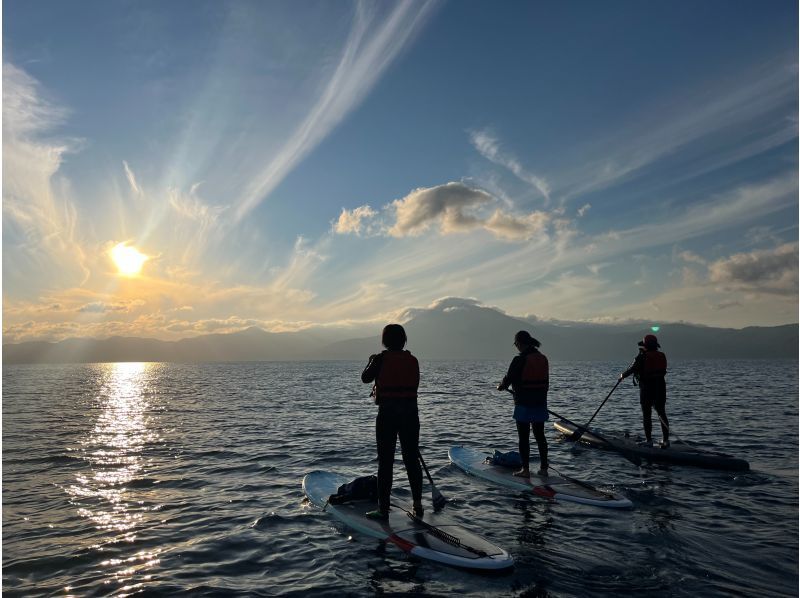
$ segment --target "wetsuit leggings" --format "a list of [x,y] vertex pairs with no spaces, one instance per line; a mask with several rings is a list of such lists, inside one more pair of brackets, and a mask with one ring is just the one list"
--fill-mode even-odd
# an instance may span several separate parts
[[376,420],[376,435],[378,458],[378,494],[379,510],[386,512],[390,507],[390,495],[393,478],[393,468],[397,439],[399,436],[403,460],[411,488],[412,498],[415,503],[421,502],[422,488],[422,472],[419,460],[419,432],[420,428],[417,405],[385,404],[380,406]]
[[663,441],[669,441],[669,425],[665,408],[666,396],[659,396],[653,397],[646,395],[640,396],[640,401],[643,417],[643,425],[646,438],[648,441],[652,441],[652,428],[651,413],[653,407],[660,418]]
[[548,448],[544,430],[544,422],[516,422],[519,439],[519,449],[522,461],[522,466],[524,470],[528,470],[530,461],[530,431],[532,427],[537,444],[540,458],[540,469],[548,469]]

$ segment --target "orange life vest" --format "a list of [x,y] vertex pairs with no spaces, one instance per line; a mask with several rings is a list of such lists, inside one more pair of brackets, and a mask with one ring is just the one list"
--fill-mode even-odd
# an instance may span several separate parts
[[408,351],[387,351],[382,352],[382,360],[380,370],[376,379],[376,403],[386,399],[395,399],[416,400],[420,377],[418,360]]
[[665,354],[656,350],[649,350],[645,352],[642,368],[641,377],[649,379],[662,378],[667,374],[667,360]]
[[549,365],[546,356],[538,352],[531,352],[526,356],[526,360],[522,372],[520,385],[518,390],[524,391],[545,390],[549,389]]

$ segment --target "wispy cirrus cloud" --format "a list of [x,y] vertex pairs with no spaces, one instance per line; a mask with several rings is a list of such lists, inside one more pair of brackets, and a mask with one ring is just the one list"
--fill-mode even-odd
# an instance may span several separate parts
[[351,29],[337,65],[314,106],[276,155],[252,180],[238,201],[234,218],[239,221],[265,198],[304,157],[322,141],[364,98],[384,72],[431,16],[436,3],[432,1],[420,2],[402,2],[393,4],[390,14],[382,20],[376,15],[377,6],[358,3]]
[[57,138],[54,132],[68,112],[48,98],[38,81],[13,64],[3,63],[3,182],[4,274],[11,277],[18,290],[25,288],[30,280],[45,278],[56,280],[68,278],[75,282],[85,281],[89,273],[85,263],[84,250],[80,243],[78,213],[75,203],[71,200],[68,181],[56,177],[65,155],[81,144],[78,140]]
[[[671,209],[668,218],[654,217],[654,222],[618,230],[613,230],[587,239],[586,247],[593,255],[600,256],[614,255],[688,240],[711,233],[745,225],[753,219],[774,213],[796,204],[798,185],[796,175],[792,173],[754,184],[746,184],[697,202],[681,211]],[[573,256],[576,260],[584,259],[580,253]]]
[[705,85],[671,97],[661,105],[656,104],[644,108],[638,117],[632,118],[617,130],[600,139],[577,146],[565,155],[566,160],[573,162],[552,175],[552,186],[562,202],[613,186],[644,174],[679,151],[685,156],[697,154],[688,166],[683,165],[678,173],[672,175],[672,183],[690,179],[766,152],[797,138],[797,64],[780,62],[775,64],[753,66],[734,81],[708,81]]
[[137,195],[141,195],[142,191],[136,179],[135,175],[127,162],[128,161],[123,161],[123,165],[126,177],[132,191]]
[[550,198],[550,186],[545,178],[530,172],[521,165],[518,159],[507,152],[503,151],[497,138],[487,130],[470,132],[470,141],[480,154],[490,161],[511,171],[516,177],[532,186],[549,202]]

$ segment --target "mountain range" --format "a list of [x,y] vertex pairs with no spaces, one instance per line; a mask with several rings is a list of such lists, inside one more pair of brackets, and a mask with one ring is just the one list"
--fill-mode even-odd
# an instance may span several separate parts
[[[483,306],[474,300],[452,298],[441,300],[429,308],[409,310],[404,324],[409,340],[407,348],[423,360],[456,359],[510,359],[516,352],[512,345],[514,333],[525,328],[541,342],[541,350],[552,360],[629,360],[637,353],[637,341],[652,331],[649,323],[601,324],[540,320],[534,317],[512,317],[495,308]],[[27,342],[3,345],[3,363],[75,363],[133,361],[197,362],[224,361],[362,360],[381,350],[379,328],[372,335],[336,340],[336,333],[329,328],[275,333],[253,327],[239,332],[199,336],[175,341],[164,341],[150,338],[116,337],[105,339],[74,338],[56,342]],[[771,327],[719,328],[682,323],[661,324],[657,333],[664,352],[672,359],[798,358],[798,324]]]

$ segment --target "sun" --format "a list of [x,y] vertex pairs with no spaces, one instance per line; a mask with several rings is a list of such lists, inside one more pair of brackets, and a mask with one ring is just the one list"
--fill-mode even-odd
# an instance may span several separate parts
[[128,246],[124,241],[113,247],[110,251],[110,255],[118,269],[120,274],[127,276],[135,276],[141,271],[143,264],[150,258],[142,253],[132,246]]

